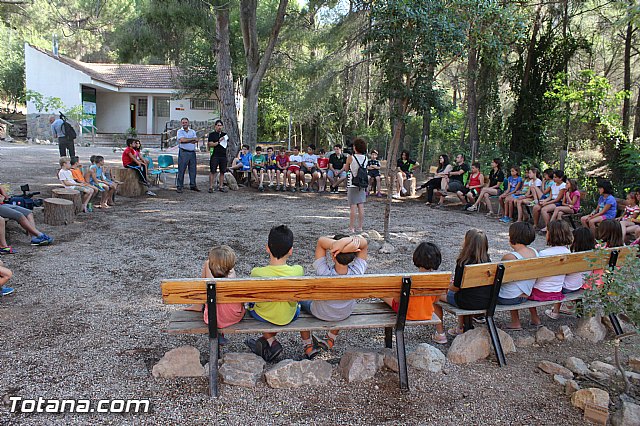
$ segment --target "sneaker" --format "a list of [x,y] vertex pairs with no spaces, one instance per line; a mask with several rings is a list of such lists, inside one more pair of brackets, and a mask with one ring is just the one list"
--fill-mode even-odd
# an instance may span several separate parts
[[495,218],[496,216],[496,214],[492,212],[488,212],[485,216],[488,218]]
[[214,191],[214,189],[210,187],[208,190],[208,193],[213,193]]
[[6,246],[8,247],[0,247],[0,254],[14,254],[17,252],[10,246]]
[[303,350],[304,356],[305,358],[311,360],[315,358],[316,356],[320,354],[320,349],[313,345],[314,344],[309,344],[304,346]]
[[470,212],[474,212],[478,210],[478,207],[474,205],[472,205],[465,209]]
[[183,189],[181,188],[177,188],[176,191],[178,193],[183,193]]
[[275,187],[275,191],[280,191],[281,187],[280,185],[279,185]]
[[281,345],[276,339],[270,347],[267,340],[263,336],[258,339],[249,339],[245,340],[245,344],[256,354],[262,357],[265,361],[270,362],[276,358],[283,350]]
[[284,185],[282,185],[280,189],[281,192],[285,192],[286,190],[286,186]]
[[398,193],[394,194],[393,193],[392,198],[396,199],[400,199],[401,198],[400,194],[396,194]]
[[508,218],[507,216],[503,222],[508,224],[509,223],[513,222],[513,219],[509,217]]
[[447,330],[447,334],[454,337],[456,336],[464,333],[464,329],[457,327],[455,327]]
[[407,192],[406,188],[402,187],[404,188],[401,188],[401,193],[402,195],[406,195],[407,193]]
[[196,192],[198,192],[202,191],[196,186],[192,187],[189,189]]
[[555,313],[552,309],[548,309],[544,311],[544,314],[551,319],[555,320],[559,319],[560,316],[559,313]]
[[500,218],[499,221],[501,222],[505,222],[509,220],[508,217],[504,216]]
[[6,296],[12,294],[14,291],[14,289],[10,287],[2,287],[2,296]]
[[260,192],[264,192],[265,189],[263,185],[259,185],[258,189]]
[[48,237],[44,234],[44,233],[37,237],[32,237],[31,241],[31,245],[36,246],[41,246],[48,245],[50,242]]
[[296,191],[296,188],[294,187],[290,187],[290,191],[293,193],[297,192]]
[[146,195],[151,196],[152,196],[152,197],[157,195],[157,194],[149,190],[147,192],[146,190]]
[[305,193],[309,192],[309,191],[308,187],[302,187],[300,190],[301,193]]
[[486,323],[486,319],[484,315],[479,315],[481,316],[476,316],[472,317],[473,322],[480,324],[482,324]]
[[330,351],[335,345],[335,340],[327,335],[326,335],[321,339],[316,339],[315,336],[311,336],[314,340],[316,345],[321,349],[325,351]]
[[445,333],[439,334],[441,333],[435,332],[432,337],[432,341],[439,344],[446,344],[448,341]]

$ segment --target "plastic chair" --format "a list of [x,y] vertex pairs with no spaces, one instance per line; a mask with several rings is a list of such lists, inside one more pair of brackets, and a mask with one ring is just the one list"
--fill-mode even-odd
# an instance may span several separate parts
[[177,180],[178,170],[175,166],[172,155],[163,155],[158,155],[158,169],[162,175],[167,174],[174,175],[175,183],[177,186]]
[[160,177],[162,173],[162,171],[160,170],[155,168],[154,165],[153,159],[149,156],[144,156],[143,158],[147,160],[149,163],[147,171],[147,173],[153,177],[156,184],[157,186],[159,183]]

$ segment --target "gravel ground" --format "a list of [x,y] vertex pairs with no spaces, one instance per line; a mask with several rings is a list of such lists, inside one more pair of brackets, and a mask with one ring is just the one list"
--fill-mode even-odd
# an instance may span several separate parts
[[[208,358],[207,342],[205,336],[171,336],[161,333],[171,310],[181,308],[161,305],[160,282],[161,278],[196,277],[210,245],[224,241],[238,253],[237,274],[246,276],[252,267],[268,262],[264,248],[270,226],[283,223],[291,227],[296,238],[292,260],[310,271],[317,237],[346,229],[349,220],[345,194],[334,195],[263,193],[245,188],[237,192],[207,194],[160,189],[156,198],[119,199],[117,208],[77,216],[77,223],[64,227],[43,226],[41,208],[34,213],[40,228],[57,239],[53,246],[32,248],[16,223],[7,224],[8,240],[20,253],[1,258],[14,272],[15,295],[0,299],[0,356],[4,367],[0,376],[0,424],[199,424],[212,421],[218,424],[535,424],[583,424],[582,416],[551,378],[535,368],[540,360],[561,361],[572,355],[590,361],[611,356],[613,348],[607,343],[594,345],[578,340],[525,349],[508,356],[508,365],[500,369],[492,359],[465,366],[447,365],[444,374],[431,374],[409,370],[411,392],[399,392],[396,373],[381,371],[372,382],[349,384],[335,373],[328,386],[287,391],[271,389],[262,382],[255,390],[221,385],[221,397],[214,401],[207,397],[207,379],[156,380],[150,375],[151,368],[169,349],[190,344],[201,350],[203,364]],[[508,251],[507,227],[478,214],[429,209],[416,199],[394,203],[392,222],[393,242],[399,251],[391,255],[370,254],[368,273],[414,271],[410,255],[417,240],[436,241],[443,253],[442,270],[452,270],[464,232],[472,226],[487,230],[491,256],[495,261]],[[15,192],[23,182],[47,196],[56,185],[57,147],[1,143],[1,181],[11,183]],[[101,399],[150,398],[152,407],[151,414],[10,414],[7,397]],[[341,334],[336,351],[324,358],[335,365],[348,347],[382,348],[383,330],[356,330]],[[377,199],[366,204],[366,229],[382,230],[383,203]],[[407,328],[408,350],[422,342],[430,342],[431,328]],[[120,154],[106,148],[78,148],[86,164],[91,153],[105,155],[108,164],[118,165]],[[300,358],[299,336],[281,335],[286,357]],[[226,351],[244,351],[243,336],[232,336]],[[575,328],[575,318],[553,321],[542,319],[553,331],[565,324]],[[639,338],[623,342],[623,353],[638,353]],[[205,158],[198,177],[200,188],[207,190]],[[510,332],[514,338],[533,331]],[[447,316],[445,325],[452,326],[455,318]],[[538,250],[545,244],[540,238],[534,245]],[[498,317],[499,327],[508,318]]]

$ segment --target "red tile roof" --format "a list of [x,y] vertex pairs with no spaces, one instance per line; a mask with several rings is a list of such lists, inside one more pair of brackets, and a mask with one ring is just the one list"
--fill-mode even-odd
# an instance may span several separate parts
[[31,45],[35,49],[51,58],[74,68],[88,75],[93,79],[113,85],[122,88],[172,89],[178,88],[178,83],[177,79],[179,71],[176,67],[172,67],[168,65],[113,64],[103,63],[88,63],[76,60],[60,55],[56,58],[52,53]]

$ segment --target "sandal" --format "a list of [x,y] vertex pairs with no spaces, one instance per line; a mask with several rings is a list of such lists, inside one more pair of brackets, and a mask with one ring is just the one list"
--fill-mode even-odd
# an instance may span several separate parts
[[515,326],[509,323],[510,324],[506,324],[504,328],[507,330],[514,331],[521,331],[523,330],[521,326]]
[[435,332],[432,337],[432,341],[438,344],[446,344],[448,341],[445,333],[441,333]]
[[552,309],[548,309],[544,311],[544,314],[548,317],[553,320],[555,320],[559,319],[560,316],[559,313],[554,312]]
[[449,336],[455,336],[460,335],[464,333],[464,329],[459,327],[454,327],[456,328],[451,328],[447,330],[447,334],[451,335]]
[[313,335],[312,334],[312,338],[314,342],[314,345],[318,346],[321,349],[325,351],[329,351],[333,348],[335,344],[335,340],[327,335],[325,335],[323,339],[318,339]]
[[0,254],[15,254],[16,252],[11,246],[8,246],[4,247],[0,247]]

